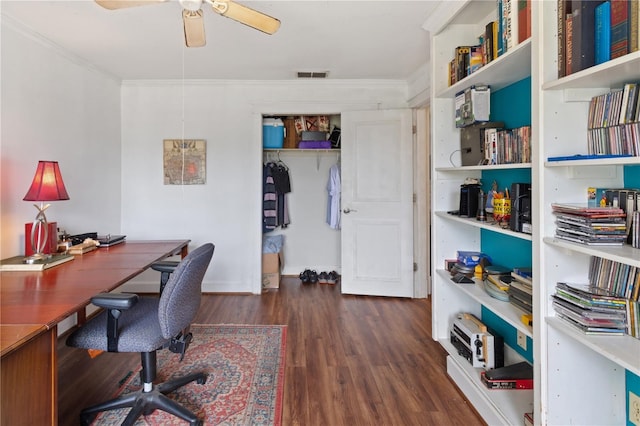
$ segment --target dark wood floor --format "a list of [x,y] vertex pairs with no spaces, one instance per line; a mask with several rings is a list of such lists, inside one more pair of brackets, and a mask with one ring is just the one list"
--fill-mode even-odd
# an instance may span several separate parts
[[[246,295],[206,295],[195,323],[213,324],[287,324],[287,348],[283,418],[283,425],[439,425],[484,425],[483,421],[447,376],[445,369],[445,352],[431,337],[430,303],[428,299],[403,299],[341,295],[339,285],[313,284],[302,285],[297,278],[284,278],[280,289],[260,296]],[[59,343],[59,425],[76,425],[81,407],[107,399],[113,394],[128,372],[136,368],[140,357],[135,354],[103,354],[91,360],[85,351],[65,347],[62,337]]]

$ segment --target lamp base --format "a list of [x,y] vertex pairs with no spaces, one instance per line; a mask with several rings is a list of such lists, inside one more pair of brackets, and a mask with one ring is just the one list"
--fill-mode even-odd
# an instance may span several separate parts
[[[49,254],[57,252],[57,222],[48,222],[48,241],[41,253],[37,253],[37,247],[32,246],[31,235],[32,231],[33,223],[25,223],[25,255],[27,258],[33,255],[41,254]],[[44,234],[43,229],[39,229],[40,234],[40,238],[44,238]]]

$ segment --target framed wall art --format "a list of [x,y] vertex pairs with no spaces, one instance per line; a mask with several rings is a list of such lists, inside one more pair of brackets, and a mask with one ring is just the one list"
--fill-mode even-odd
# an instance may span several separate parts
[[206,183],[206,141],[198,139],[165,139],[163,142],[164,185],[197,185]]

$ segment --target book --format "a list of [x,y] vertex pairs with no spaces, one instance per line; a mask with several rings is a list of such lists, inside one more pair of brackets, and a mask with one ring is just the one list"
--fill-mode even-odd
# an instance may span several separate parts
[[481,381],[486,385],[488,389],[533,389],[533,367],[526,362],[523,362],[500,368],[493,369],[481,372]]
[[531,37],[531,0],[518,0],[518,43],[521,43],[527,39]]
[[467,72],[469,64],[471,48],[470,46],[459,46],[454,49],[455,69],[456,81],[460,81],[467,76]]
[[629,52],[634,52],[640,50],[640,0],[629,0],[628,2],[629,10],[628,14],[629,22],[628,26],[629,36],[628,35],[629,43]]
[[626,0],[611,0],[611,37],[610,41],[611,59],[626,55],[629,51],[628,40],[629,42],[628,25],[628,15],[629,9]]
[[565,72],[563,76],[567,76],[573,73],[573,15],[569,13],[566,15],[565,22],[565,36],[564,59],[564,68]]
[[40,271],[54,267],[61,264],[65,263],[74,259],[74,256],[70,254],[53,254],[50,258],[36,261],[32,263],[25,263],[25,256],[17,256],[1,260],[0,263],[0,271]]
[[513,49],[518,43],[518,9],[517,0],[503,0],[503,19],[504,23],[503,32],[503,52],[505,53]]
[[[595,51],[594,47],[595,35],[595,8],[600,2],[588,0],[572,0],[572,33],[573,37],[572,44],[572,73],[578,72],[595,65]],[[613,15],[613,6],[612,8],[612,17]]]
[[610,24],[610,10],[611,4],[609,1],[605,1],[597,6],[595,10],[595,64],[603,63],[610,60],[610,33],[611,29]]
[[490,62],[495,59],[494,54],[494,27],[496,24],[495,20],[486,24],[485,28],[484,43],[484,49],[483,51],[485,59],[485,64]]
[[504,0],[496,0],[497,8],[497,42],[496,57],[498,57],[505,53],[504,44],[504,23],[503,6]]
[[567,14],[570,13],[570,1],[566,0],[557,0],[557,60],[558,78],[561,78],[567,75],[566,70],[566,30]]

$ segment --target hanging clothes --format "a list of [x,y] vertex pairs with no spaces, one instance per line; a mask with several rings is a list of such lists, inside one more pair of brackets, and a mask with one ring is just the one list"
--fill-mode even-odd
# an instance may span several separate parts
[[273,177],[271,173],[271,170],[266,163],[263,167],[263,232],[270,232],[277,228],[277,196],[276,189]]
[[340,166],[339,163],[332,165],[329,171],[329,177],[326,188],[328,193],[327,212],[326,223],[333,229],[340,229],[341,225],[340,221],[341,215],[340,208],[341,210],[341,185]]
[[285,228],[290,224],[290,220],[288,210],[288,203],[286,195],[291,191],[291,185],[288,167],[281,161],[276,162],[268,162],[263,167],[263,232],[269,232],[275,229],[279,226]]

